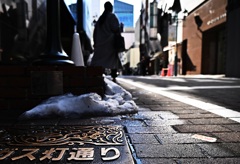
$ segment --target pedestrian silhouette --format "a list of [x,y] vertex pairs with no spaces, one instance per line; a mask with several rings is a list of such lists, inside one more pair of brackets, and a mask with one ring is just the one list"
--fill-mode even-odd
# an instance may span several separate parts
[[96,23],[95,28],[93,33],[94,45],[94,52],[91,63],[92,66],[101,66],[106,69],[111,69],[111,74],[113,81],[115,81],[117,76],[117,70],[122,67],[119,59],[117,50],[116,50],[114,42],[115,36],[115,34],[120,34],[120,25],[118,20],[116,16],[113,12],[113,7],[111,3],[107,1],[104,5],[105,10]]

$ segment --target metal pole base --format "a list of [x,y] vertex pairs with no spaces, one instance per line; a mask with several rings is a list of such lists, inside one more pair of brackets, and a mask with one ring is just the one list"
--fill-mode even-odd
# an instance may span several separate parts
[[47,0],[47,44],[45,52],[41,55],[38,57],[40,58],[33,62],[33,65],[59,65],[68,64],[66,65],[74,64],[74,62],[70,60],[69,59],[68,55],[66,54],[62,48],[61,42],[60,27],[60,7],[59,0]]
[[53,59],[41,59],[34,61],[33,65],[74,65],[73,61],[69,60],[65,60]]

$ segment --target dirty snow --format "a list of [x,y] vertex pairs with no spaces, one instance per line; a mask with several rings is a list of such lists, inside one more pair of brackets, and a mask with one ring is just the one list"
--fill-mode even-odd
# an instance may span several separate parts
[[90,93],[77,96],[70,93],[58,96],[52,97],[32,109],[25,112],[20,116],[20,119],[24,119],[45,118],[53,117],[76,118],[90,117],[103,116],[111,116],[128,114],[132,114],[137,112],[138,108],[134,101],[132,99],[132,95],[127,91],[123,88],[110,80],[106,76],[104,79],[106,88],[105,96],[103,98],[96,93]]

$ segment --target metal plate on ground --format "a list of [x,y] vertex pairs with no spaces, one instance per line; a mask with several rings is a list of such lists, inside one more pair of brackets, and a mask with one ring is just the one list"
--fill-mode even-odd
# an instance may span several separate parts
[[126,140],[124,132],[121,126],[33,126],[27,127],[17,126],[19,127],[1,128],[0,133],[0,162],[3,163],[76,163],[125,163],[129,164],[134,163]]

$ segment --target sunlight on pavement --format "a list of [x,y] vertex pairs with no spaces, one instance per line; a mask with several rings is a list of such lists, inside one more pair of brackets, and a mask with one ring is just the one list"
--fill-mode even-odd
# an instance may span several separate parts
[[[127,79],[119,78],[118,80],[129,84],[146,90],[154,93],[159,94],[164,96],[184,103],[190,105],[194,106],[201,109],[205,110],[223,117],[228,118],[232,120],[236,121],[240,123],[240,112],[237,112],[227,108],[213,104],[204,102],[202,101],[191,98],[173,93],[168,92],[167,90],[173,90],[173,88],[176,90],[177,87],[167,88],[151,86],[144,85],[133,81],[129,79]],[[227,87],[236,88],[240,88],[240,86],[211,86],[211,89],[212,88],[216,87],[216,88],[220,87],[221,88]],[[188,89],[194,89],[197,87],[179,87],[177,88]],[[196,89],[201,89],[201,88],[205,89],[209,87],[210,88],[209,86],[207,86],[201,87],[203,86],[199,87]]]

